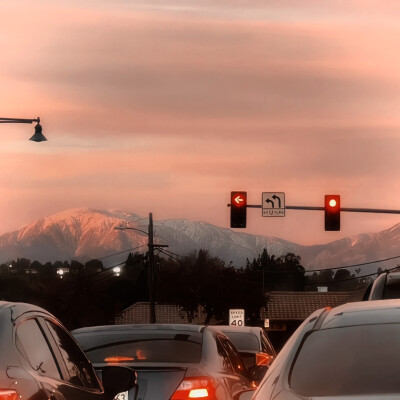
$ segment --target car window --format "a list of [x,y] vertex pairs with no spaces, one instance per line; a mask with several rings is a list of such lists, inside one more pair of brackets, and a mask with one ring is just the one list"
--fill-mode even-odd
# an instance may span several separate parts
[[261,333],[261,343],[262,351],[268,354],[273,356],[275,355],[275,351],[269,341],[265,334],[262,331]]
[[33,369],[40,375],[46,376],[57,379],[61,379],[61,375],[47,341],[43,333],[36,320],[37,319],[28,319],[19,324],[16,331],[16,339],[17,347],[28,361]]
[[234,373],[234,370],[227,352],[221,341],[221,337],[216,337],[216,341],[218,354],[219,355],[222,362],[222,366],[224,370],[231,372],[229,373]]
[[296,357],[289,379],[290,386],[298,393],[306,397],[331,396],[344,396],[369,394],[400,393],[400,381],[398,375],[398,361],[400,357],[400,348],[399,344],[400,332],[400,324],[383,324],[381,325],[364,325],[326,329],[312,332],[304,340]]
[[137,363],[146,362],[194,363],[199,363],[201,359],[202,345],[202,334],[157,332],[136,334],[131,332],[127,334],[120,334],[116,335],[110,334],[89,336],[85,335],[81,336],[77,334],[76,339],[82,346],[90,360],[94,363],[103,363],[107,360],[111,361],[116,357],[125,357],[127,362],[133,362]]
[[237,351],[229,340],[225,338],[220,338],[222,346],[223,346],[230,360],[234,370],[237,373],[239,373],[244,375],[246,373],[246,369],[244,364],[240,356],[237,352]]
[[82,351],[76,343],[62,327],[50,321],[46,320],[47,325],[55,340],[57,345],[59,348],[69,374],[68,379],[67,379],[70,383],[92,389],[100,389],[100,387],[93,368],[84,355]]
[[383,290],[382,299],[393,299],[400,298],[400,281],[399,276],[400,275],[396,274],[395,278],[389,279],[389,276],[388,276],[386,285],[385,286]]
[[232,331],[227,332],[223,331],[224,334],[229,338],[236,348],[240,351],[246,350],[249,351],[260,351],[260,344],[257,336],[252,333],[248,332],[247,333],[241,332],[230,332]]

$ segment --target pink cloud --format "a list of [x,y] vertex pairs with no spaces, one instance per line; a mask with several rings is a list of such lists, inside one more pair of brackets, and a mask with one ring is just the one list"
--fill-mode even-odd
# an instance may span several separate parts
[[[20,129],[12,144],[4,145],[0,165],[0,178],[3,194],[0,205],[5,230],[28,221],[34,216],[77,206],[128,208],[143,214],[152,211],[164,218],[185,217],[228,225],[226,204],[231,189],[248,190],[257,202],[262,191],[286,191],[291,202],[318,203],[326,191],[340,192],[350,203],[391,208],[399,201],[398,174],[399,82],[400,59],[398,53],[400,34],[397,22],[399,7],[396,2],[360,1],[339,1],[324,3],[317,1],[253,1],[239,6],[229,2],[161,1],[128,3],[79,1],[61,2],[23,0],[17,4],[0,3],[0,12],[7,16],[0,28],[0,41],[4,54],[0,68],[2,94],[0,104],[4,116],[41,117],[48,141],[45,148],[18,147]],[[292,220],[270,222],[265,234],[296,236],[296,221]],[[252,231],[261,232],[265,219],[250,223]],[[371,187],[375,187],[383,195],[371,196]],[[308,240],[321,240],[314,230]],[[360,230],[369,223],[357,221]],[[298,236],[306,241],[306,232]]]

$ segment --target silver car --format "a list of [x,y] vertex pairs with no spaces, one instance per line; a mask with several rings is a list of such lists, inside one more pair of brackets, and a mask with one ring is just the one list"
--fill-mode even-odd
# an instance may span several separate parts
[[318,310],[303,322],[283,348],[269,369],[255,393],[241,393],[239,400],[283,400],[326,399],[333,400],[362,399],[387,400],[400,398],[400,382],[398,368],[400,357],[400,300],[380,300],[349,303],[332,309],[328,308]]

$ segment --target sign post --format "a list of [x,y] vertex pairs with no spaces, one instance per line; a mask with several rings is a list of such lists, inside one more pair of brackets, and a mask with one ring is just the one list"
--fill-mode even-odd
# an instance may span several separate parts
[[245,310],[243,309],[230,309],[229,312],[229,325],[232,326],[239,326],[237,327],[245,326]]

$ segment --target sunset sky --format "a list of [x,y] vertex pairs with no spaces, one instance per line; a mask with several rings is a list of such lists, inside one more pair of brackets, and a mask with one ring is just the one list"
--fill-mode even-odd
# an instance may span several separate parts
[[[289,206],[323,206],[324,194],[341,194],[342,207],[400,209],[400,2],[396,0],[251,0],[247,1],[219,0],[2,0],[0,4],[0,88],[0,117],[41,118],[47,143],[35,143],[28,140],[33,133],[33,125],[0,124],[2,139],[0,150],[0,234],[17,229],[37,218],[67,209],[79,207],[129,210],[143,216],[152,211],[155,220],[181,218],[209,223],[228,228],[230,192],[234,190],[248,191],[249,204],[261,204],[262,192],[284,192]],[[264,218],[259,209],[249,209],[248,228],[240,231],[286,239],[301,244],[324,243],[359,233],[380,231],[400,222],[400,215],[342,213],[342,231],[324,232],[323,211],[287,211],[284,218]]]

